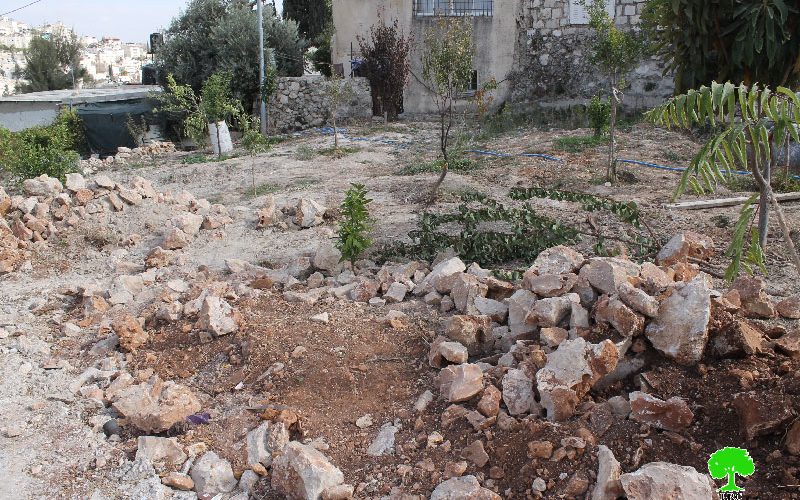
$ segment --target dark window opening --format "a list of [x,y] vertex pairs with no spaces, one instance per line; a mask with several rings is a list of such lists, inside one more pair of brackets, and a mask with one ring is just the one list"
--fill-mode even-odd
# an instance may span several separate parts
[[493,0],[414,0],[414,14],[417,16],[493,16]]

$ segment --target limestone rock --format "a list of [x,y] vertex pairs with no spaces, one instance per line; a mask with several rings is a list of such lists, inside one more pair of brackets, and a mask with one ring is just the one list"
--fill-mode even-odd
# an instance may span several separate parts
[[439,389],[444,399],[452,403],[457,403],[467,401],[480,393],[483,389],[483,373],[479,366],[475,364],[463,364],[445,367],[439,374]]
[[721,358],[742,357],[752,355],[761,351],[763,340],[761,332],[756,329],[745,321],[736,320],[730,322],[717,331],[712,342],[713,352],[716,356]]
[[186,461],[187,456],[178,442],[176,438],[166,438],[151,436],[141,436],[137,438],[137,445],[136,458],[145,458],[153,464],[159,464],[173,466],[180,466]]
[[563,246],[557,246],[542,251],[537,257],[529,270],[539,275],[545,275],[550,274],[557,275],[569,273],[576,273],[584,263],[585,259],[582,254],[569,247]]
[[152,381],[130,386],[120,391],[112,401],[114,409],[127,419],[128,423],[147,433],[159,433],[170,429],[174,424],[184,421],[186,417],[200,411],[201,407],[200,402],[190,389],[170,381],[164,382],[156,379]]
[[468,446],[463,449],[461,454],[461,458],[465,459],[476,465],[476,467],[481,468],[485,466],[489,461],[489,457],[485,450],[483,442],[480,440],[476,440]]
[[731,289],[738,291],[743,311],[748,317],[759,318],[770,318],[775,317],[777,313],[773,302],[766,293],[764,289],[764,281],[760,277],[752,276],[740,276],[731,284]]
[[708,338],[708,326],[710,318],[710,287],[706,276],[702,275],[685,284],[677,284],[671,295],[661,302],[658,317],[646,327],[646,335],[656,349],[668,357],[683,365],[693,365],[701,360]]
[[76,193],[80,190],[86,189],[86,183],[85,179],[82,174],[76,173],[67,173],[66,176],[66,189],[71,192]]
[[527,290],[517,290],[508,300],[508,305],[509,309],[508,316],[508,325],[512,333],[520,334],[532,332],[536,330],[536,326],[527,321],[528,316],[537,300],[536,294]]
[[517,369],[510,369],[504,376],[502,380],[502,392],[503,400],[507,407],[510,414],[514,416],[530,413],[536,415],[538,412],[539,406],[535,399],[533,388],[533,382],[524,371]]
[[313,264],[316,269],[330,273],[334,273],[338,271],[342,268],[342,262],[341,264],[342,254],[333,244],[325,243],[318,247],[313,260]]
[[706,500],[716,498],[716,487],[710,477],[691,467],[662,462],[654,462],[645,465],[635,472],[621,475],[620,479],[623,489],[629,500]]
[[498,416],[500,410],[500,404],[502,397],[502,392],[493,385],[488,383],[477,406],[478,411],[483,415],[489,418]]
[[174,252],[170,250],[165,250],[161,247],[154,247],[148,254],[145,259],[145,266],[148,268],[159,268],[169,266],[174,258]]
[[34,178],[24,180],[22,186],[25,193],[29,196],[54,197],[61,193],[63,190],[63,186],[59,180],[43,174],[41,176]]
[[198,495],[202,498],[211,498],[221,493],[227,493],[233,491],[236,487],[238,483],[234,475],[230,463],[226,460],[220,458],[217,454],[212,451],[208,451],[194,464],[191,470],[191,477],[195,484],[195,488]]
[[776,309],[780,316],[787,319],[800,319],[800,294],[796,294],[783,300],[777,304]]
[[627,260],[618,258],[593,258],[581,268],[579,275],[586,278],[595,289],[607,294],[615,294],[621,283],[626,283],[630,277],[636,277],[639,273],[639,266]]
[[800,359],[800,329],[796,329],[784,335],[775,342],[776,349],[781,352],[794,359]]
[[434,490],[431,495],[430,500],[501,500],[501,497],[492,491],[482,487],[475,476],[470,475],[449,479],[439,484]]
[[314,448],[297,442],[290,442],[284,449],[282,454],[273,463],[271,484],[272,490],[288,500],[299,500],[318,499],[325,490],[338,486],[344,482],[344,477],[341,471],[329,462],[323,454]]
[[421,284],[421,288],[428,291],[436,291],[440,293],[448,293],[452,290],[455,274],[464,272],[467,266],[457,257],[452,257],[441,262],[435,266],[430,273],[426,276]]
[[295,213],[295,223],[302,228],[309,228],[322,224],[324,215],[327,209],[322,205],[311,199],[304,198],[299,200]]
[[572,415],[579,400],[600,379],[613,371],[617,364],[620,352],[612,341],[606,340],[599,344],[590,344],[581,338],[563,342],[556,351],[548,355],[546,365],[536,373],[536,379],[542,405],[547,411],[548,419],[562,421]]
[[396,434],[400,429],[390,423],[387,423],[382,426],[377,435],[367,449],[367,455],[375,457],[394,454],[395,438]]
[[181,249],[188,245],[190,241],[188,236],[180,229],[176,228],[172,228],[165,231],[164,238],[162,245],[164,249],[170,250]]
[[644,317],[633,310],[629,307],[617,296],[610,296],[605,295],[596,302],[594,311],[596,321],[610,324],[615,330],[625,337],[633,337],[639,335],[644,332],[645,325],[645,321]]
[[199,316],[198,327],[203,330],[210,332],[217,336],[222,336],[238,331],[241,318],[237,310],[231,307],[225,300],[218,297],[209,295],[202,301],[202,305]]
[[280,422],[263,421],[259,426],[248,433],[246,438],[247,446],[248,466],[252,466],[259,463],[265,467],[270,467],[273,462],[273,455],[278,453],[289,443],[290,439],[289,433],[284,423]]
[[484,344],[491,338],[491,319],[485,316],[474,316],[456,315],[449,318],[445,326],[445,336],[452,340],[456,341],[467,347],[470,354],[479,354],[483,349]]
[[112,325],[112,329],[118,336],[121,349],[126,352],[134,352],[149,340],[149,335],[143,329],[140,323],[131,314],[122,314],[113,321]]
[[554,349],[568,338],[569,332],[563,328],[553,327],[551,328],[542,328],[540,331],[540,341],[545,345]]
[[614,500],[624,495],[624,493],[620,479],[622,471],[620,463],[616,459],[612,451],[604,445],[598,446],[598,470],[596,483],[591,496],[591,500]]
[[563,274],[559,275],[553,274],[546,274],[540,275],[530,274],[530,270],[525,273],[523,280],[523,287],[534,292],[537,296],[547,298],[560,296],[571,291],[577,282],[578,278],[576,274]]
[[200,231],[203,221],[203,217],[199,215],[191,213],[182,213],[172,218],[171,223],[174,227],[179,229],[188,236],[196,236]]
[[161,479],[163,485],[182,491],[190,491],[194,489],[195,485],[191,477],[185,474],[178,472],[170,472]]
[[759,436],[766,435],[783,429],[783,426],[795,417],[791,398],[783,394],[770,391],[753,391],[736,394],[733,399],[732,403],[738,414],[741,432],[744,438],[749,441]]
[[694,415],[685,400],[676,396],[664,401],[642,392],[637,391],[630,394],[631,418],[640,422],[649,424],[657,428],[680,433],[691,425]]
[[536,301],[530,311],[526,319],[527,323],[542,327],[556,327],[570,314],[573,302],[579,302],[579,297],[573,293],[568,296],[547,298]]
[[480,281],[480,279],[471,274],[461,273],[456,273],[453,277],[451,295],[456,309],[460,312],[466,314],[478,314],[479,312],[475,305],[475,301],[486,296],[488,292],[488,286]]
[[505,323],[508,316],[509,309],[507,305],[496,300],[479,296],[474,299],[473,303],[478,315],[489,316],[494,321],[498,323]]
[[624,303],[635,311],[644,315],[650,318],[654,318],[658,316],[659,302],[655,298],[649,295],[644,291],[631,285],[632,284],[626,282],[621,284],[618,288],[619,297]]
[[689,257],[705,260],[714,255],[714,245],[712,240],[707,236],[692,232],[687,231],[675,235],[659,252],[656,258],[656,263],[663,266],[670,266],[679,262],[686,262]]
[[462,364],[467,362],[468,358],[468,350],[461,343],[449,341],[446,337],[438,336],[431,345],[428,356],[430,366],[437,368],[441,368],[445,361],[455,364]]
[[398,282],[393,282],[389,287],[389,288],[383,297],[387,303],[398,303],[402,302],[405,298],[406,294],[408,290],[407,286],[402,283]]

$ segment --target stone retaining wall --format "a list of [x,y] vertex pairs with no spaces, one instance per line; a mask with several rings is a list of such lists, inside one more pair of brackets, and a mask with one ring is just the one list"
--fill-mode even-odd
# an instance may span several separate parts
[[[269,103],[270,124],[277,132],[284,132],[325,126],[330,123],[330,114],[328,100],[326,93],[327,80],[321,76],[304,76],[302,77],[282,77],[278,79],[278,90]],[[355,78],[347,80],[354,86],[355,96],[349,104],[342,106],[337,116],[337,120],[347,121],[351,119],[369,119],[372,115],[372,107],[370,87],[368,81],[364,78]]]

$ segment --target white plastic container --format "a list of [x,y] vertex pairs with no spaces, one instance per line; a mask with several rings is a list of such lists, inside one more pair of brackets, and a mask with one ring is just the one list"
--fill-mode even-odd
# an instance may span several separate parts
[[209,132],[213,153],[217,155],[229,153],[233,150],[233,145],[230,133],[227,125],[225,121],[221,121],[216,123],[209,123]]

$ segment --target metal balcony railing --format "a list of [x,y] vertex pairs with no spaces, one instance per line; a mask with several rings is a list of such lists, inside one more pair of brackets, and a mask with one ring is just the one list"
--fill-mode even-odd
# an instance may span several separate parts
[[414,0],[413,4],[415,16],[493,16],[493,0]]

